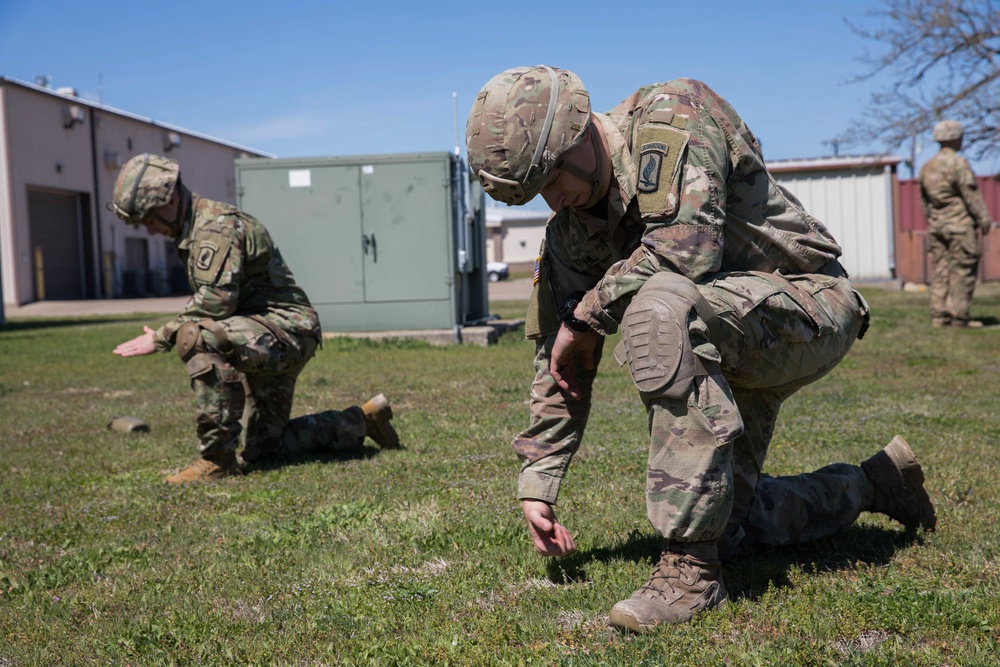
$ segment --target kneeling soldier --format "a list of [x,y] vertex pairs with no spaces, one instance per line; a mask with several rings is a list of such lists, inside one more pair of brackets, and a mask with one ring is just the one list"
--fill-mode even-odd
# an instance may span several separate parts
[[201,457],[176,475],[166,478],[172,483],[214,480],[235,472],[243,422],[247,430],[243,455],[245,461],[292,456],[327,449],[358,447],[367,435],[384,448],[399,448],[389,403],[381,393],[364,404],[289,420],[296,380],[321,340],[320,322],[304,291],[296,282],[263,224],[231,205],[201,198],[185,187],[176,160],[144,153],[129,160],[119,172],[110,208],[126,223],[144,226],[150,235],[159,234],[174,239],[194,293],[184,310],[157,330],[145,326],[143,334],[116,347],[114,353],[125,358],[176,348],[188,371],[196,401]]

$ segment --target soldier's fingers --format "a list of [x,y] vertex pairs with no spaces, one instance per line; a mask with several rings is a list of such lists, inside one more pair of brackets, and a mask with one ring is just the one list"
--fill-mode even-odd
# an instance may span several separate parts
[[575,542],[572,536],[566,528],[560,524],[556,524],[554,527],[554,541],[558,546],[560,551],[559,555],[565,555],[571,553],[576,550]]

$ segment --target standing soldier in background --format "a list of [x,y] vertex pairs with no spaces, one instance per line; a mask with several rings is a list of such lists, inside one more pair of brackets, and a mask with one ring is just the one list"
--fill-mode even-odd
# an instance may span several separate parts
[[943,120],[934,127],[933,137],[940,145],[940,151],[920,169],[921,206],[928,224],[928,251],[932,267],[930,290],[930,311],[933,327],[983,327],[982,321],[970,320],[970,306],[975,286],[980,255],[979,229],[987,233],[991,225],[989,213],[975,176],[968,163],[958,152],[962,146],[964,128],[957,120]]
[[553,512],[563,476],[582,440],[604,338],[621,328],[622,339],[614,358],[628,365],[648,416],[649,436],[646,501],[648,519],[664,539],[660,560],[646,584],[611,609],[610,621],[617,626],[642,633],[662,623],[683,622],[728,600],[719,561],[762,544],[789,544],[825,537],[852,524],[862,511],[883,513],[911,528],[935,526],[934,508],[923,486],[923,471],[901,436],[859,466],[841,463],[796,476],[774,477],[761,473],[780,407],[798,389],[830,372],[867,328],[869,309],[837,260],[841,249],[823,226],[768,174],[757,140],[732,107],[702,82],[684,79],[642,87],[607,114],[592,113],[588,93],[574,73],[542,66],[508,69],[490,80],[477,96],[466,125],[469,164],[490,197],[508,204],[524,204],[540,193],[555,213],[548,221],[525,331],[537,343],[529,425],[512,443],[522,463],[517,492],[536,552],[559,557],[575,550],[575,540]]
[[400,443],[393,427],[391,406],[381,393],[360,407],[352,406],[343,411],[331,410],[289,421],[296,379],[322,340],[318,318],[303,290],[298,286],[267,231],[259,221],[228,204],[203,199],[184,186],[176,160],[145,153],[131,158],[120,170],[109,207],[126,223],[144,226],[150,235],[161,234],[174,240],[195,294],[182,312],[157,330],[144,326],[144,334],[117,346],[113,353],[123,357],[140,356],[176,348],[186,366],[195,395],[201,457],[179,473],[165,479],[170,484],[213,480],[235,473],[244,413],[247,426],[244,461],[286,457],[328,449],[342,449],[360,445],[367,434],[383,448],[397,448]]

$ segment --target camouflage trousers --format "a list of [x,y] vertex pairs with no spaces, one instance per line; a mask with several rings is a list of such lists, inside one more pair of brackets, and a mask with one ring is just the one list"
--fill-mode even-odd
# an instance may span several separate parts
[[719,540],[722,554],[757,543],[784,544],[806,541],[834,533],[854,522],[862,509],[868,484],[859,466],[837,463],[811,473],[775,478],[761,472],[782,402],[800,388],[824,376],[847,354],[868,319],[868,307],[846,278],[817,274],[787,278],[780,275],[750,272],[725,274],[697,287],[714,312],[714,321],[706,323],[696,317],[689,327],[695,352],[704,358],[709,374],[696,377],[686,400],[643,396],[648,412],[650,444],[647,478],[647,512],[652,525],[668,539],[699,542]]
[[970,306],[975,286],[980,255],[978,232],[970,223],[967,229],[959,231],[942,230],[930,231],[927,235],[928,251],[931,261],[930,312],[932,320],[939,324],[948,324],[952,321],[967,322],[969,318]]
[[363,412],[356,405],[343,411],[331,410],[290,420],[296,381],[304,366],[315,353],[317,342],[314,337],[273,330],[256,318],[236,316],[219,321],[231,346],[229,354],[222,353],[216,334],[208,330],[202,330],[202,343],[186,363],[195,397],[198,435],[202,455],[239,449],[242,434],[245,441],[244,458],[248,460],[288,457],[326,449],[338,449],[360,445],[366,434]]

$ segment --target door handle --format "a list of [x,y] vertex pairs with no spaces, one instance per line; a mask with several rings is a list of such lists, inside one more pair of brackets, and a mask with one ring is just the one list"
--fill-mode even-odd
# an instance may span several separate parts
[[369,253],[369,248],[371,249],[374,263],[377,263],[377,240],[373,232],[370,236],[363,234],[362,239],[363,253],[367,256]]

